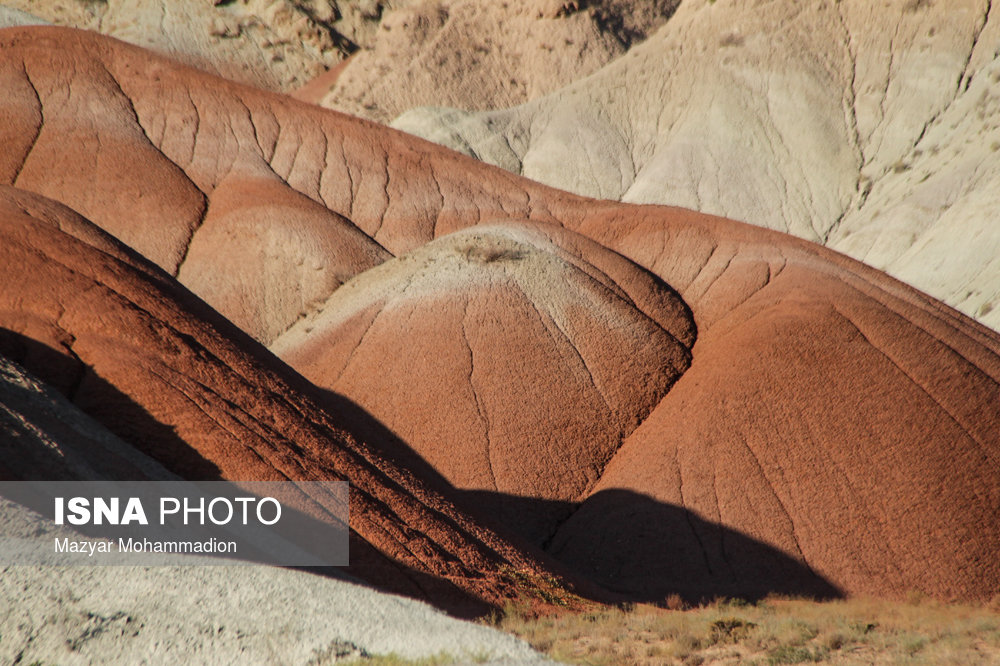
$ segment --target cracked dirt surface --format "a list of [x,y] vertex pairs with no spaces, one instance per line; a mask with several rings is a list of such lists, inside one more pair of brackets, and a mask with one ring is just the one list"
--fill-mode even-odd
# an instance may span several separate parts
[[[490,358],[524,373],[534,369],[517,336],[528,326],[543,326],[557,352],[554,386],[577,385],[590,393],[598,412],[611,403],[586,344],[616,357],[615,326],[623,321],[668,331],[690,351],[678,364],[677,347],[667,339],[645,369],[669,391],[642,396],[644,379],[623,394],[622,405],[656,404],[636,429],[592,421],[596,439],[622,435],[599,479],[565,503],[575,487],[541,489],[524,473],[524,494],[510,486],[501,497],[530,526],[554,506],[563,517],[543,543],[566,564],[632,598],[660,598],[672,591],[742,589],[748,595],[777,590],[793,593],[901,596],[915,590],[940,598],[987,599],[1000,589],[1000,564],[995,560],[1000,504],[1000,337],[967,317],[872,268],[813,243],[757,227],[677,208],[598,201],[558,191],[383,127],[212,78],[111,40],[51,28],[0,31],[0,76],[14,92],[3,107],[4,177],[74,208],[168,269],[187,253],[180,278],[201,261],[201,277],[185,284],[224,314],[239,312],[227,299],[260,299],[262,290],[287,291],[301,270],[293,256],[276,257],[269,269],[292,277],[266,284],[188,250],[187,220],[200,218],[202,201],[211,209],[232,178],[261,178],[269,187],[247,186],[247,196],[304,197],[330,214],[303,234],[334,233],[347,247],[380,248],[394,257],[329,293],[310,292],[315,304],[299,322],[291,309],[261,308],[275,331],[304,332],[324,303],[350,300],[345,290],[358,281],[380,282],[381,297],[343,317],[345,337],[372,338],[392,319],[390,330],[423,326],[434,330],[412,340],[394,336],[397,347],[414,346],[413,360],[390,368],[396,378],[365,399],[387,406],[421,380],[419,348],[451,363],[453,402],[462,408],[472,452],[482,457],[484,427],[497,428],[495,404],[516,415],[523,389],[502,400],[504,379],[485,371]],[[543,294],[505,261],[534,248],[498,246],[495,237],[520,228],[549,236],[540,260],[573,263],[566,282]],[[330,367],[307,369],[308,359],[290,360],[334,391],[374,339],[331,353]],[[595,328],[559,336],[558,307],[592,289],[594,307],[574,321]],[[451,277],[438,251],[490,224],[482,234]],[[466,455],[478,493],[494,493],[502,472]],[[439,326],[411,300],[409,289],[423,289],[445,302]],[[259,236],[225,237],[217,253],[261,253]],[[250,465],[236,444],[232,453],[200,450],[219,465]],[[181,376],[171,380],[189,391],[214,390],[212,378]],[[525,314],[503,327],[494,314],[507,299]],[[127,161],[128,150],[147,150],[155,158],[140,172]],[[485,277],[505,286],[493,296],[475,296],[476,280]],[[552,463],[532,448],[517,461],[523,470]],[[344,417],[336,423],[365,434],[378,425]],[[558,397],[531,401],[531,409],[560,411]],[[92,194],[117,178],[124,184],[117,196]],[[156,191],[131,194],[130,182],[157,182]],[[88,150],[65,150],[77,136],[91,137]],[[233,296],[216,301],[207,286],[213,281]],[[406,264],[426,257],[427,277]],[[380,432],[384,444],[406,446],[390,432]],[[44,326],[28,334],[49,341],[52,332]],[[8,309],[9,326],[29,331]],[[467,538],[441,527],[451,544]],[[469,494],[455,491],[448,496],[461,505]],[[613,260],[589,241],[623,256]],[[198,415],[209,432],[224,432]],[[433,553],[440,547],[414,537]],[[638,296],[625,285],[645,285]]]

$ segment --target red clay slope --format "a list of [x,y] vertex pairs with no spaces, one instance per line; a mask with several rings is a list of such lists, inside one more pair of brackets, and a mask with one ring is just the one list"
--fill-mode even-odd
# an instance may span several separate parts
[[[1000,592],[1000,391],[1000,342],[997,335],[876,271],[810,244],[737,223],[675,209],[600,203],[554,191],[404,135],[290,100],[230,84],[94,35],[51,29],[0,31],[0,80],[8,93],[2,105],[0,175],[19,186],[47,193],[76,208],[172,271],[180,264],[206,206],[227,179],[266,178],[325,207],[397,256],[470,224],[520,219],[560,224],[619,252],[665,281],[690,306],[698,331],[691,366],[613,458],[580,510],[552,535],[551,549],[582,570],[642,598],[671,591],[777,589],[789,570],[780,552],[847,593],[902,595],[915,588],[939,597],[986,598]],[[197,294],[210,277],[244,299],[259,299],[269,286],[203,261],[203,283],[188,283]],[[251,237],[232,240],[215,252],[260,253]],[[280,312],[264,328],[279,331],[295,322]],[[225,314],[241,311],[221,301],[213,303]],[[280,258],[274,264],[291,270],[295,263]]]
[[[672,228],[663,228],[660,210],[646,208],[610,226],[597,214],[583,230],[654,268],[684,294],[700,325],[692,366],[608,465],[594,495],[554,538],[551,552],[604,581],[612,570],[615,588],[656,596],[670,590],[702,590],[712,585],[756,595],[780,575],[766,555],[741,556],[724,526],[781,548],[839,587],[856,594],[901,595],[911,589],[944,598],[988,599],[1000,589],[1000,406],[998,336],[947,307],[867,267],[813,245],[778,235],[677,213]],[[684,525],[658,511],[661,506],[682,506],[709,522]],[[680,567],[668,562],[680,533],[697,552]],[[644,494],[656,504],[620,501],[611,488]]]
[[[387,462],[335,425],[338,417],[323,410],[307,395],[308,387],[302,379],[161,272],[66,208],[36,195],[3,186],[0,195],[0,352],[67,394],[73,403],[121,438],[177,474],[190,479],[273,480],[350,480],[351,488],[352,565],[348,570],[380,587],[424,598],[466,613],[484,602],[498,604],[521,595],[540,597],[534,582],[550,576],[538,563],[492,533],[481,528],[401,468]],[[37,479],[45,470],[32,471]]]

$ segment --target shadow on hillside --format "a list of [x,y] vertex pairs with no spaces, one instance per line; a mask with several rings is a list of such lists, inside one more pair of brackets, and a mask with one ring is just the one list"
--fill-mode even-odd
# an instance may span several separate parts
[[658,501],[640,493],[619,489],[602,490],[581,503],[548,500],[489,491],[456,489],[406,443],[362,407],[340,394],[324,391],[327,407],[345,428],[395,462],[410,469],[462,508],[501,534],[548,553],[576,575],[610,590],[625,601],[657,603],[676,593],[691,604],[723,597],[758,600],[772,594],[826,599],[843,597],[841,591],[798,559],[738,531],[702,518],[685,508]]
[[[78,358],[54,349],[25,335],[0,327],[0,354],[23,367],[36,378],[66,396],[75,406],[123,440],[130,443],[143,453],[160,462],[171,471],[189,480],[221,480],[220,470],[177,434],[172,427],[159,421],[151,414],[116,387],[97,375]],[[53,459],[56,465],[62,465],[61,461]]]
[[[95,374],[92,369],[73,356],[9,329],[0,328],[0,355],[16,363],[37,379],[63,395],[78,408],[124,441],[187,480],[213,481],[222,480],[220,470],[180,437],[170,425],[162,423],[128,396]],[[352,530],[349,535],[351,565],[347,567],[290,567],[300,570],[430,602],[456,617],[473,618],[485,616],[493,610],[491,606],[449,581],[411,568],[375,548]],[[23,448],[38,440],[22,441],[0,441],[0,452],[7,454],[0,462],[0,480],[72,480],[76,477],[66,466],[60,451],[46,447],[32,446],[29,452]],[[264,366],[285,376],[295,388],[322,402],[324,396],[261,346],[210,311],[219,327],[245,345],[256,347]],[[109,479],[123,480],[114,461],[89,460],[94,471],[107,473]]]
[[[755,600],[771,594],[819,598],[840,597],[840,591],[797,559],[733,529],[703,519],[688,510],[628,490],[602,490],[581,504],[484,491],[457,490],[415,451],[359,405],[338,394],[319,390],[295,375],[292,385],[319,400],[338,424],[385,457],[410,469],[416,476],[493,529],[539,555],[543,550],[563,565],[569,577],[596,584],[612,593],[587,595],[604,600],[662,603],[671,595],[679,595],[690,603],[725,597]],[[122,392],[93,373],[78,360],[23,335],[0,328],[0,352],[70,398],[72,402],[124,440],[188,480],[219,480],[219,469]],[[311,572],[335,578],[374,582],[387,591],[429,600],[458,617],[474,617],[489,612],[489,607],[448,581],[412,569],[381,552],[351,532],[351,568],[313,568]]]
[[[559,526],[546,545],[547,552],[582,576],[637,602],[659,603],[676,594],[691,604],[724,597],[755,601],[773,594],[821,599],[838,598],[844,596],[837,587],[810,569],[805,562],[737,530],[702,518],[690,510],[628,490],[610,489],[598,492],[574,508],[572,515]],[[539,500],[515,498],[530,510]]]

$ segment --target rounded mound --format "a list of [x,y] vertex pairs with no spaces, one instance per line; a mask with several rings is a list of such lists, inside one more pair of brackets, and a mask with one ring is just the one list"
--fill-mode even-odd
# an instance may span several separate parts
[[[632,263],[575,234],[556,227],[511,223],[486,226],[454,233],[360,275],[333,294],[319,311],[299,322],[271,346],[274,351],[316,383],[356,401],[411,446],[421,458],[457,487],[552,500],[574,500],[591,486],[622,441],[641,421],[688,366],[695,327],[685,304],[666,284]],[[549,535],[552,520],[513,511],[499,518],[539,542]]]
[[300,317],[309,312],[349,278],[390,258],[390,254],[346,219],[272,177],[227,177],[215,188],[204,221],[191,241],[177,278],[243,330],[262,343],[268,344]]
[[656,242],[664,227],[654,216],[613,225],[594,219],[588,228],[609,246],[652,265],[684,295],[700,325],[691,367],[615,455],[590,496],[554,536],[549,551],[591,578],[639,598],[661,600],[673,592],[701,599],[715,595],[761,597],[771,593],[902,597],[913,591],[943,599],[989,599],[1000,590],[1000,563],[995,556],[1000,539],[1000,432],[1000,340],[997,335],[884,274],[822,248],[765,230],[696,218],[685,233],[678,218],[670,243]]

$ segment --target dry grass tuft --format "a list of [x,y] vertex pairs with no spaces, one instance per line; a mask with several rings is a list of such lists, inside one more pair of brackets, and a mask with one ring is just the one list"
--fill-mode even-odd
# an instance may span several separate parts
[[522,250],[489,245],[482,246],[473,244],[459,251],[467,261],[479,263],[491,263],[505,261],[519,261],[525,258],[526,253]]
[[930,0],[909,0],[904,6],[904,11],[906,12],[913,13],[928,8],[931,4]]
[[687,610],[672,610],[645,605],[536,618],[510,611],[494,620],[498,627],[515,634],[555,659],[574,664],[758,664],[762,665],[814,663],[859,664],[1000,664],[1000,598],[982,606],[942,604],[913,594],[903,603],[859,599],[825,602],[772,598],[755,604],[726,600]]

